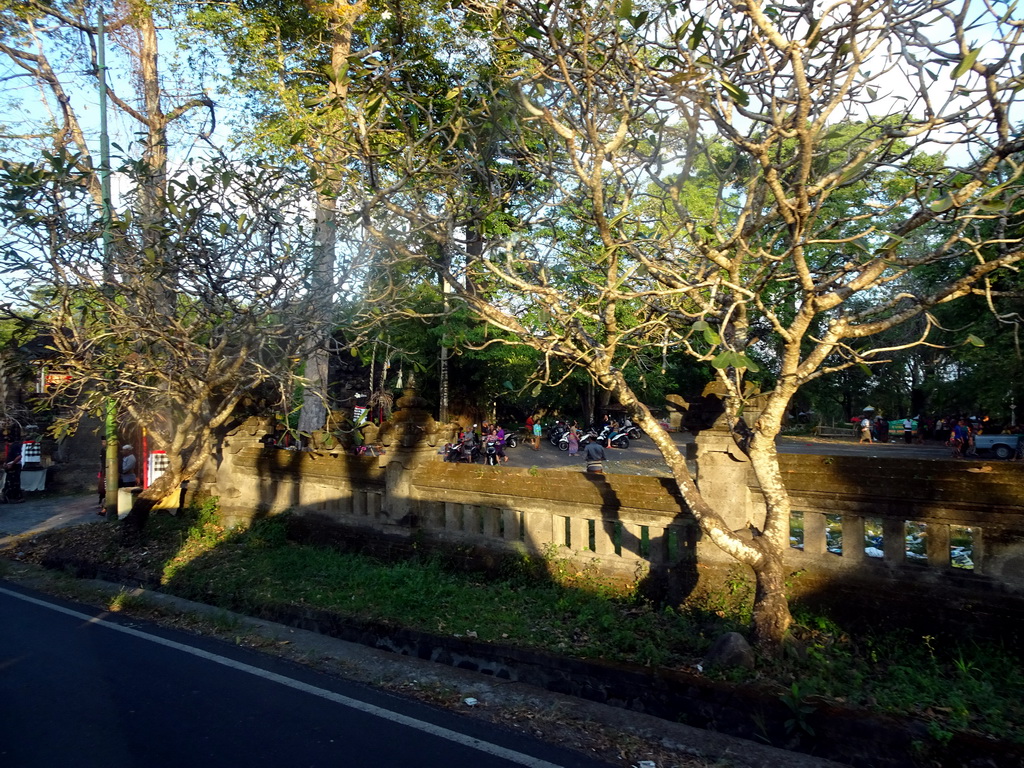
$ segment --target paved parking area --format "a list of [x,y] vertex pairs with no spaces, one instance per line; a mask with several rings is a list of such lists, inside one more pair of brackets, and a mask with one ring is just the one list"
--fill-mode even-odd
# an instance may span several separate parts
[[61,496],[32,493],[25,493],[26,500],[21,503],[8,503],[0,504],[0,547],[4,547],[22,535],[31,535],[54,529],[87,522],[102,520],[97,514],[99,508],[96,494],[94,493]]
[[[785,436],[778,440],[779,453],[831,455],[890,456],[894,458],[945,459],[951,457],[948,449],[939,444],[907,445],[902,442],[862,444],[846,440]],[[638,440],[632,440],[628,449],[606,448],[605,472],[615,474],[635,474],[667,477],[671,474],[653,442],[645,436]],[[572,457],[554,446],[544,437],[539,451],[533,451],[528,442],[522,442],[516,449],[506,449],[510,459],[508,466],[537,467],[543,469],[583,469],[582,456]],[[691,433],[673,433],[672,437],[681,452],[685,455],[687,445],[695,441]]]

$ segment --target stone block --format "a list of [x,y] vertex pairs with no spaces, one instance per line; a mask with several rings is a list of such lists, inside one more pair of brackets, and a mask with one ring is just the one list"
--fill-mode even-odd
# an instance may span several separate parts
[[617,522],[612,520],[605,520],[599,519],[595,521],[594,536],[594,550],[598,555],[611,556],[616,554],[615,535],[617,532]]
[[482,533],[486,538],[493,539],[501,538],[501,510],[493,507],[485,507],[481,509],[483,529]]
[[864,561],[865,557],[865,533],[863,517],[855,515],[843,515],[842,520],[842,555],[845,561],[852,563]]
[[117,492],[117,511],[119,516],[123,516],[129,513],[134,505],[134,501],[143,490],[141,487],[120,487]]
[[353,493],[351,489],[339,490],[338,495],[335,501],[338,515],[342,517],[353,515]]
[[469,535],[477,536],[482,534],[482,525],[480,509],[477,505],[463,504],[463,532]]
[[590,520],[584,517],[572,516],[570,519],[570,539],[569,544],[570,548],[578,552],[591,551],[590,546]]
[[447,532],[461,532],[463,529],[463,505],[450,502],[445,503],[445,516],[444,527]]
[[889,564],[898,565],[905,563],[906,540],[906,521],[902,519],[884,518],[882,523],[883,533],[884,561]]
[[821,513],[805,511],[803,515],[804,519],[804,553],[811,555],[823,555],[827,552],[826,523],[825,515]]
[[524,533],[524,540],[528,546],[537,550],[542,550],[548,545],[554,542],[553,527],[553,515],[549,512],[528,511],[523,513]]
[[950,545],[950,528],[948,524],[934,523],[928,523],[926,530],[926,551],[929,567],[951,568]]
[[652,565],[665,565],[670,562],[669,543],[669,528],[650,526],[648,527],[649,543],[649,560]]
[[522,521],[522,517],[519,510],[505,508],[501,510],[502,514],[503,537],[506,541],[517,542],[522,541],[521,529]]
[[641,559],[642,535],[642,526],[632,523],[623,523],[621,528],[620,549],[621,556],[630,558]]

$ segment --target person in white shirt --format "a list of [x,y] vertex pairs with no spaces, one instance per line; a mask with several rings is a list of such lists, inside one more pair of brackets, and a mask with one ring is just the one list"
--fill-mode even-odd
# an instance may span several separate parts
[[121,460],[119,484],[120,487],[131,487],[137,485],[137,476],[136,472],[137,462],[133,451],[133,447],[129,444],[124,444],[121,449]]

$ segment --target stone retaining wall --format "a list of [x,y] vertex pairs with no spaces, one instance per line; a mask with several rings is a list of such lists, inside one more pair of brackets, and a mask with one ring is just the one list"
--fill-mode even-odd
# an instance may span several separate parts
[[[669,479],[443,463],[434,446],[393,444],[381,457],[356,457],[344,453],[288,451],[262,445],[260,425],[250,425],[227,440],[209,492],[219,496],[224,514],[234,523],[287,510],[323,517],[359,535],[409,541],[416,539],[479,550],[544,554],[627,581],[671,571],[685,588],[735,571],[735,562],[704,540]],[[780,463],[796,517],[803,520],[803,543],[786,552],[797,596],[903,615],[909,602],[927,604],[926,614],[947,612],[984,617],[1015,611],[1024,620],[1024,482],[1019,464],[992,462],[986,472],[967,472],[981,463],[781,454]],[[726,440],[703,434],[696,454],[700,488],[737,530],[763,521],[763,502],[748,466]],[[970,531],[972,568],[954,567],[950,550],[951,531]],[[905,543],[908,525],[921,522],[927,553],[915,560],[907,557]],[[865,547],[865,525],[873,523],[884,533],[883,557],[869,557]]]

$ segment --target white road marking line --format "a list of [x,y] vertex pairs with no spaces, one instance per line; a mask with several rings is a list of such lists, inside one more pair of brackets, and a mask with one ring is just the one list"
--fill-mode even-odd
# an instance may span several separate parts
[[225,657],[115,623],[12,591],[0,587],[0,593],[77,618],[87,623],[102,625],[116,631],[184,652],[230,668],[245,672],[377,717],[492,755],[529,768],[561,768],[561,766],[448,729],[323,689]]

